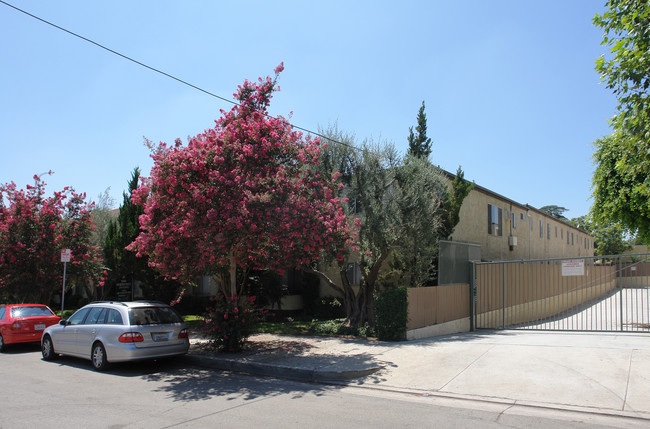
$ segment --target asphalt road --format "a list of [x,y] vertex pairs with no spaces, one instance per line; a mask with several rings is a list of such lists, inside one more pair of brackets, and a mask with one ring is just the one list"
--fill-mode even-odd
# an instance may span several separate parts
[[0,356],[0,428],[196,428],[280,427],[285,428],[399,427],[488,428],[518,427],[547,428],[644,427],[648,421],[539,409],[515,409],[507,406],[476,401],[457,400],[375,390],[371,388],[303,383],[193,368],[185,358],[152,362],[114,365],[107,373],[95,372],[88,361],[65,357],[53,362],[42,361],[37,346],[16,346]]

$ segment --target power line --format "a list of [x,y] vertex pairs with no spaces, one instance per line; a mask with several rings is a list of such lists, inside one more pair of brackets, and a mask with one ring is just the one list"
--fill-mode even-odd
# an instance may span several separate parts
[[[94,41],[30,13],[2,0],[0,0],[1,3],[18,11],[32,18],[42,22],[55,28],[96,46],[122,58],[132,62],[140,66],[160,74],[199,91],[226,102],[239,106],[241,104],[208,91],[156,68],[143,63]],[[325,139],[331,142],[345,146],[356,150],[360,149],[348,144],[334,140],[321,134],[293,124],[288,122],[292,127]],[[271,114],[263,113],[267,117],[272,118]]]

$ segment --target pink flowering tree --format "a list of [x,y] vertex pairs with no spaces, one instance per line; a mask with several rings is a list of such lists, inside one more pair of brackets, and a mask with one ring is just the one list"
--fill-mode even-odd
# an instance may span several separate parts
[[67,268],[67,286],[78,284],[98,286],[102,283],[103,270],[99,247],[92,245],[92,234],[95,227],[92,218],[92,204],[85,203],[85,194],[79,194],[67,187],[51,196],[45,197],[45,184],[39,176],[34,176],[35,184],[26,186],[26,190],[18,189],[14,182],[0,185],[0,298],[8,301],[49,303],[52,295],[60,291],[62,286],[63,268],[60,255],[62,249],[71,249],[72,259]]
[[279,74],[283,69],[282,63],[275,71],[275,78],[268,77],[254,82],[245,81],[234,95],[238,104],[215,121],[217,125],[192,138],[184,146],[179,139],[172,147],[161,142],[153,151],[154,164],[151,174],[133,194],[134,201],[145,207],[140,223],[142,232],[129,247],[141,256],[148,255],[149,263],[167,276],[191,284],[198,275],[213,274],[220,276],[224,294],[233,296],[242,294],[243,281],[237,281],[237,271],[247,272],[252,269],[271,269],[281,273],[285,268],[306,266],[319,259],[322,249],[334,249],[335,256],[342,260],[350,242],[350,226],[341,206],[339,174],[321,175],[317,171],[321,146],[319,141],[294,130],[284,117],[270,117],[267,111]]

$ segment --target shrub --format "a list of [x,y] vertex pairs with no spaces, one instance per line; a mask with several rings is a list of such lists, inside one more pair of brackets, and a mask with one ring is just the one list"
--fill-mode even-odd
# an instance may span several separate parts
[[214,304],[208,308],[205,317],[205,323],[204,334],[214,342],[221,351],[226,352],[237,352],[242,350],[243,345],[249,336],[254,333],[256,324],[262,319],[265,312],[254,305],[255,301],[255,297],[248,297],[226,296],[221,295],[213,298]]
[[345,316],[345,312],[343,307],[339,299],[334,297],[328,296],[329,297],[324,297],[317,300],[313,308],[313,316],[321,320],[325,320],[336,319],[341,318]]
[[408,320],[408,298],[406,286],[388,290],[380,294],[375,301],[375,311],[376,323],[375,328],[378,339],[385,341],[401,341],[406,339],[406,328]]
[[337,336],[341,335],[346,336],[366,337],[371,336],[375,333],[370,326],[365,325],[361,327],[353,327],[345,325],[345,319],[341,318],[341,319],[328,320],[324,321],[312,321],[309,331],[312,334],[328,336]]
[[310,328],[310,332],[317,335],[333,336],[336,335],[339,328],[342,324],[343,320],[340,319],[336,320],[330,320],[319,322],[313,323]]

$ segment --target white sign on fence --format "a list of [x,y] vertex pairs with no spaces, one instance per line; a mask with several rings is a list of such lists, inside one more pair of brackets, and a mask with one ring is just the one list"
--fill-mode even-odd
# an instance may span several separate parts
[[584,276],[584,259],[578,259],[576,260],[562,260],[562,276]]

